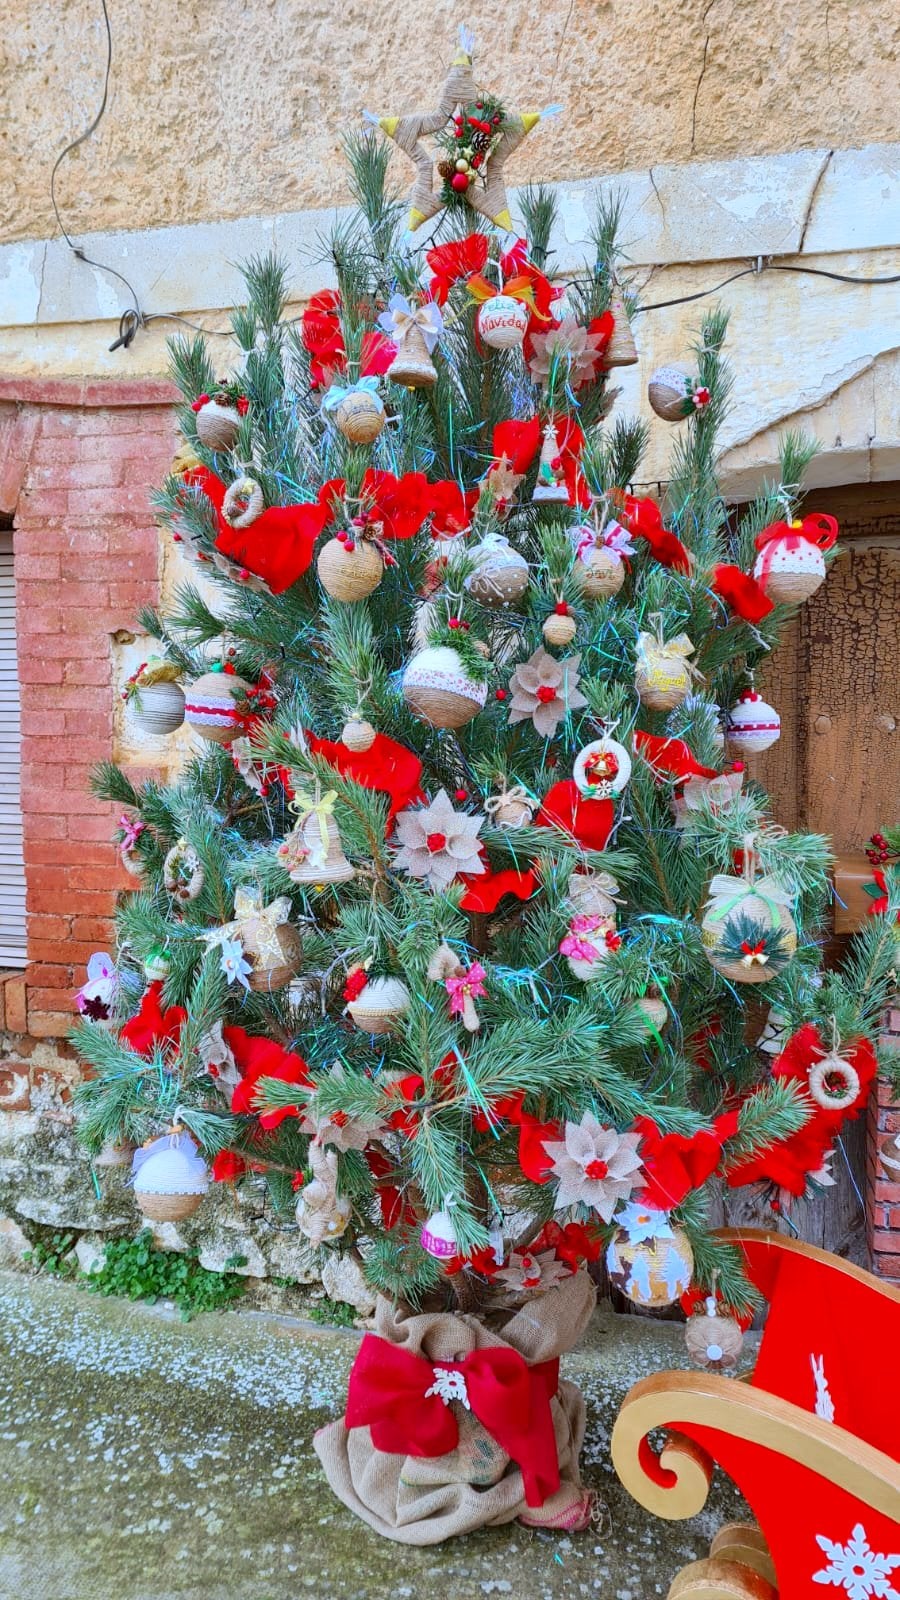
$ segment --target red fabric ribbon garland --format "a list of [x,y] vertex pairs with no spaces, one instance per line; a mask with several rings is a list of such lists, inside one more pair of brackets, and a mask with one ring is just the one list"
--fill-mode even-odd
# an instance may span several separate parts
[[310,750],[325,760],[343,776],[351,779],[365,788],[386,794],[389,798],[388,824],[389,832],[395,813],[426,798],[420,787],[422,765],[416,755],[398,742],[379,732],[368,750],[360,752],[351,750],[341,742],[335,742],[306,733]]
[[120,1039],[141,1056],[150,1057],[155,1047],[170,1045],[178,1047],[182,1025],[187,1019],[187,1011],[175,1005],[162,1011],[161,1000],[163,988],[163,980],[155,980],[149,984],[142,998],[138,1012],[124,1024],[120,1031]]
[[691,569],[688,551],[676,535],[664,527],[661,509],[650,497],[637,497],[616,492],[611,496],[622,524],[633,536],[642,538],[647,542],[655,559],[661,564],[673,570],[688,573]]
[[215,508],[218,528],[214,546],[235,563],[263,580],[274,594],[281,594],[298,580],[310,567],[315,543],[328,519],[319,506],[313,502],[268,508],[245,529],[232,528],[222,515],[222,507],[226,490],[223,482],[205,468],[196,468],[186,475],[185,483],[205,494]]
[[[341,305],[340,293],[335,290],[323,290],[312,296],[301,319],[301,340],[310,357],[310,379],[312,388],[325,387],[333,376],[346,371],[346,355],[339,313]],[[378,376],[387,372],[396,353],[396,346],[381,332],[370,328],[363,335],[361,346],[360,376]]]
[[[359,497],[370,521],[380,523],[382,536],[389,539],[405,540],[417,533],[431,510],[432,487],[422,473],[410,472],[398,477],[387,471],[369,468],[364,474],[360,486]],[[319,492],[318,500],[325,513],[325,526],[337,519],[346,491],[345,479],[327,480]]]
[[713,590],[730,608],[734,613],[749,623],[754,624],[759,622],[773,610],[775,604],[766,594],[755,578],[743,572],[739,567],[729,564],[717,564],[714,569],[711,586]]
[[666,777],[680,782],[692,777],[711,778],[718,776],[717,770],[704,766],[697,761],[686,742],[672,737],[654,735],[642,730],[637,730],[634,735],[635,750],[644,758],[657,777]]
[[813,513],[795,523],[780,521],[769,525],[757,534],[755,542],[757,550],[762,553],[761,576],[764,580],[768,576],[777,546],[783,542],[788,550],[798,551],[806,544],[811,544],[823,552],[832,548],[837,541],[839,530],[837,519],[827,514]]
[[613,827],[615,814],[612,800],[588,798],[582,795],[573,778],[555,783],[547,792],[535,820],[535,826],[557,826],[587,849],[603,851]]
[[444,305],[454,285],[474,273],[481,273],[487,264],[488,254],[488,238],[486,234],[474,233],[461,240],[453,240],[428,250],[425,259],[433,275],[429,284],[429,295],[440,305]]
[[527,1505],[539,1506],[559,1489],[560,1477],[550,1401],[559,1387],[559,1363],[556,1359],[529,1366],[518,1352],[506,1346],[475,1350],[456,1362],[433,1362],[372,1334],[366,1334],[350,1374],[345,1419],[347,1429],[369,1426],[374,1447],[386,1453],[425,1457],[445,1456],[459,1445],[459,1424],[450,1406],[437,1394],[429,1393],[441,1373],[459,1374],[464,1381],[472,1413],[521,1470]]

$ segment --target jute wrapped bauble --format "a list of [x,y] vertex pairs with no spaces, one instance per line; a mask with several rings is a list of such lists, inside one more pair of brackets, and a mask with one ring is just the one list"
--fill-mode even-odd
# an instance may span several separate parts
[[356,998],[348,1003],[346,1009],[357,1027],[370,1034],[384,1034],[392,1031],[409,1008],[411,997],[406,985],[396,977],[376,977],[369,980]]
[[668,642],[661,642],[649,633],[640,633],[638,640],[635,676],[635,687],[642,703],[652,709],[666,711],[676,708],[688,695],[692,683],[691,669],[687,657],[693,647],[685,635]]
[[554,648],[564,648],[571,644],[577,634],[577,623],[575,618],[567,611],[555,611],[546,618],[542,626],[542,633],[546,642]]
[[381,555],[369,540],[341,540],[335,537],[327,541],[320,550],[317,560],[317,571],[321,584],[330,597],[346,602],[356,602],[366,597],[377,588],[383,577],[384,565]]
[[196,413],[196,430],[198,439],[206,448],[219,452],[230,450],[236,442],[240,428],[241,418],[237,408],[229,403],[212,398],[204,403]]
[[669,1014],[668,1009],[663,1001],[657,996],[645,995],[637,999],[635,1003],[638,1010],[642,1012],[648,1022],[657,1032],[661,1032],[668,1022]]
[[778,712],[755,691],[749,689],[742,692],[737,701],[728,714],[726,737],[730,752],[742,756],[759,754],[775,743],[780,736],[781,724]]
[[[776,976],[785,958],[789,958],[797,948],[797,929],[790,907],[790,894],[773,880],[765,877],[753,881],[746,875],[740,878],[719,873],[711,881],[701,923],[701,938],[707,958],[714,969],[733,982],[755,984],[766,982]],[[747,920],[766,934],[777,933],[782,961],[775,961],[751,948],[738,956],[719,953],[725,940]]]
[[185,703],[185,722],[206,740],[222,744],[231,743],[242,730],[242,717],[236,702],[248,693],[251,686],[236,674],[223,671],[210,671],[202,676],[187,689]]
[[577,911],[589,915],[599,915],[609,920],[612,926],[615,922],[619,886],[617,882],[608,872],[574,872],[569,880],[567,898]]
[[694,406],[691,399],[695,381],[690,373],[678,366],[667,366],[653,371],[648,384],[648,399],[653,412],[663,420],[674,422],[683,420],[693,412]]
[[490,533],[479,544],[469,548],[468,555],[478,565],[466,580],[465,586],[474,599],[490,609],[499,609],[521,598],[528,588],[530,572],[527,560],[499,533]]
[[500,293],[481,305],[477,314],[477,331],[483,342],[491,348],[500,349],[512,349],[522,344],[528,324],[529,314],[527,307],[520,301],[508,295]]
[[136,1202],[142,1214],[152,1221],[181,1221],[192,1215],[199,1207],[209,1185],[208,1171],[192,1140],[184,1136],[171,1135],[155,1140],[147,1152],[136,1152],[133,1188]]
[[621,556],[614,550],[599,544],[591,544],[577,559],[573,570],[576,580],[583,595],[589,599],[607,598],[618,593],[624,584],[626,572]]
[[493,824],[508,829],[517,829],[529,825],[539,804],[520,784],[512,787],[505,786],[499,794],[489,797],[485,803],[485,810]]
[[379,436],[387,421],[384,405],[380,397],[369,389],[361,388],[348,390],[334,412],[335,424],[344,437],[354,444],[370,444]]
[[484,706],[487,694],[486,685],[470,678],[457,651],[448,646],[430,646],[416,653],[410,660],[403,674],[402,690],[405,701],[415,715],[435,727],[455,729],[466,725]]
[[342,728],[341,741],[347,748],[356,753],[364,753],[370,749],[376,737],[376,730],[368,720],[352,716]]
[[774,539],[763,547],[755,561],[753,574],[771,600],[779,604],[798,603],[804,601],[817,591],[826,578],[826,567],[822,550],[814,541],[789,533],[781,540]]
[[728,1370],[736,1365],[743,1346],[743,1332],[735,1319],[726,1313],[719,1313],[716,1308],[716,1301],[711,1295],[706,1303],[706,1313],[690,1316],[685,1329],[685,1342],[689,1356],[696,1365],[708,1370]]
[[136,690],[129,702],[129,714],[136,727],[151,737],[163,736],[176,731],[185,720],[185,694],[177,682],[160,682]]
[[635,1304],[642,1307],[665,1307],[673,1304],[689,1289],[693,1273],[694,1257],[688,1237],[681,1227],[664,1225],[657,1233],[643,1238],[639,1229],[630,1235],[624,1228],[618,1229],[609,1246],[606,1259],[610,1283]]

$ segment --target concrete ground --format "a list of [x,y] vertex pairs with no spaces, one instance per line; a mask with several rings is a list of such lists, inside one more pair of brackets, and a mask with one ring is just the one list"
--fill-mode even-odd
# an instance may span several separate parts
[[101,1299],[57,1281],[0,1273],[0,1341],[6,1350],[0,1371],[0,1600],[299,1600],[472,1600],[509,1594],[520,1600],[601,1596],[613,1600],[643,1600],[666,1595],[673,1574],[686,1562],[705,1554],[714,1528],[741,1512],[732,1486],[718,1479],[703,1516],[687,1524],[664,1524],[644,1515],[619,1486],[608,1460],[608,1438],[620,1399],[637,1378],[661,1367],[686,1364],[679,1327],[600,1313],[585,1346],[563,1363],[566,1374],[581,1384],[590,1408],[584,1473],[605,1499],[605,1512],[595,1528],[579,1536],[532,1534],[514,1524],[428,1550],[411,1550],[378,1538],[333,1499],[310,1446],[314,1430],[340,1410],[356,1335],[258,1314],[233,1312],[182,1323],[169,1311]]

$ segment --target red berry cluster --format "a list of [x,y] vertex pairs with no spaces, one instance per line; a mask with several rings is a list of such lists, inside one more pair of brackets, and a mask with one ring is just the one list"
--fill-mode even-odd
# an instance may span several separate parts
[[461,630],[468,633],[471,624],[457,616],[448,618],[448,626],[452,631]]
[[872,835],[865,852],[867,858],[870,864],[878,866],[885,864],[895,852],[892,851],[884,835],[880,832]]

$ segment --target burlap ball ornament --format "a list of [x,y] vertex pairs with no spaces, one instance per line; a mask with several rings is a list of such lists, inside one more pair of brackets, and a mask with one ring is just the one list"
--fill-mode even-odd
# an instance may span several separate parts
[[685,1342],[688,1353],[693,1363],[702,1368],[715,1371],[728,1370],[736,1365],[743,1346],[744,1338],[740,1325],[733,1317],[718,1310],[715,1298],[711,1296],[707,1299],[705,1313],[690,1316],[685,1329]]
[[791,523],[779,522],[768,526],[756,536],[758,553],[752,573],[771,600],[780,604],[799,603],[809,598],[823,584],[826,574],[824,552],[833,548],[838,536],[837,520],[829,515],[815,513]]
[[373,443],[381,433],[386,423],[385,407],[380,397],[368,388],[350,389],[334,411],[335,424],[343,436],[353,444],[365,445]]
[[599,544],[592,544],[576,559],[574,574],[582,594],[588,599],[599,599],[611,597],[619,592],[624,584],[626,572],[623,560],[616,551]]
[[791,894],[772,878],[754,876],[752,849],[744,849],[745,870],[742,877],[720,874],[711,879],[701,921],[701,934],[704,950],[711,965],[731,982],[757,984],[769,981],[778,974],[797,948],[797,929],[791,910]]
[[552,648],[565,648],[573,642],[577,633],[577,623],[575,618],[567,611],[556,610],[547,617],[542,625],[542,634],[545,640]]
[[350,750],[356,753],[364,753],[370,749],[376,738],[376,729],[368,720],[358,717],[351,717],[344,725],[341,735],[341,742]]
[[657,369],[652,374],[648,383],[648,399],[653,412],[663,420],[671,422],[683,421],[698,408],[698,396],[705,394],[694,375],[680,367],[672,365]]
[[478,565],[465,581],[465,587],[475,600],[489,609],[500,609],[520,599],[528,588],[530,574],[528,562],[503,535],[492,531],[478,544],[471,547],[466,554]]
[[688,658],[693,651],[693,644],[685,633],[666,641],[660,631],[660,623],[657,618],[656,632],[639,632],[636,658],[635,685],[641,703],[655,710],[667,711],[679,706],[691,690],[693,676],[700,676]]
[[334,537],[322,546],[317,559],[317,571],[320,582],[328,595],[335,599],[350,603],[357,602],[372,593],[382,581],[385,566],[379,552],[369,540]]
[[176,1222],[184,1220],[196,1212],[209,1187],[209,1173],[194,1141],[181,1129],[174,1129],[135,1152],[132,1167],[134,1196],[141,1213],[150,1220],[158,1222]]
[[218,452],[224,452],[232,449],[237,440],[241,422],[241,417],[236,407],[225,399],[210,398],[204,402],[196,412],[196,430],[199,441],[208,449]]
[[370,978],[356,998],[348,1002],[346,1010],[357,1027],[364,1032],[377,1035],[393,1032],[409,1008],[411,1001],[409,990],[400,979],[388,976]]
[[417,652],[410,660],[403,673],[401,693],[413,714],[435,727],[453,729],[465,726],[483,707],[486,700],[486,685],[470,677],[457,651],[448,646],[431,646]]
[[207,741],[228,745],[242,732],[243,718],[237,702],[248,694],[252,686],[234,673],[213,670],[203,675],[187,689],[185,701],[185,722]]

